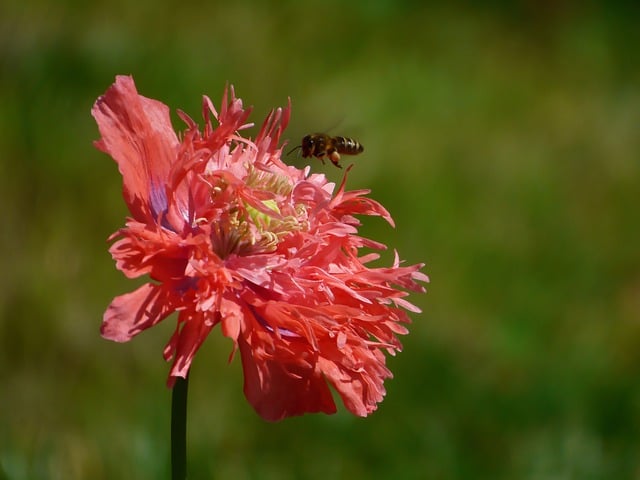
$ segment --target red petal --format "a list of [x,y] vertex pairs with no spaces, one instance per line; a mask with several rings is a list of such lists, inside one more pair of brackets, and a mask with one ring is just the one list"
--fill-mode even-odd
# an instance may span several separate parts
[[369,371],[355,372],[340,366],[334,362],[321,357],[319,361],[323,372],[327,379],[337,390],[346,408],[352,413],[359,416],[364,417],[371,413],[377,409],[377,404],[382,401],[386,392],[383,385],[384,379],[391,376],[390,372],[385,372],[385,367],[383,365],[375,367],[373,372]]
[[275,422],[291,416],[321,412],[328,414],[336,413],[336,407],[329,388],[321,373],[313,366],[300,361],[296,364],[286,363],[280,359],[272,357],[266,353],[265,348],[268,342],[261,342],[259,336],[254,333],[249,339],[240,335],[239,342],[244,374],[244,392],[247,399],[261,417],[265,420]]
[[[211,315],[209,314],[200,312],[190,313],[183,312],[178,327],[179,331],[177,338],[173,337],[168,348],[175,347],[175,356],[168,382],[168,387],[173,387],[176,377],[186,378],[196,353],[206,338],[216,322],[214,321],[206,321],[206,317]],[[165,350],[165,357],[171,354]]]
[[101,329],[101,333],[104,338],[118,342],[126,342],[142,331],[156,324],[169,315],[173,310],[169,306],[166,296],[161,286],[147,283],[133,292],[116,297],[105,312]]
[[102,138],[95,143],[97,147],[114,158],[123,177],[123,193],[132,215],[138,220],[143,221],[156,220],[158,214],[167,209],[166,187],[170,166],[175,157],[179,144],[178,139],[171,125],[168,107],[162,103],[139,95],[132,78],[125,76],[117,76],[114,84],[95,103],[92,109],[92,113],[98,125]]

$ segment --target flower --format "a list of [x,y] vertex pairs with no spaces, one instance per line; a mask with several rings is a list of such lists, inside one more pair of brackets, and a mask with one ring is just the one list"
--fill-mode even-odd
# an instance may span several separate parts
[[408,290],[422,292],[428,277],[419,271],[424,265],[400,266],[397,253],[392,267],[374,269],[365,265],[378,258],[378,253],[359,254],[362,248],[381,250],[386,246],[357,235],[358,215],[380,216],[394,226],[389,213],[377,202],[367,197],[368,190],[345,191],[346,175],[338,189],[323,176],[282,163],[280,138],[290,118],[290,106],[270,112],[254,141],[240,135],[250,114],[231,88],[225,90],[219,113],[206,95],[203,101],[204,130],[180,110],[178,114],[187,125],[181,136],[173,131],[167,105],[138,94],[132,77],[120,76],[91,109],[102,137],[94,144],[116,161],[123,178],[123,195],[131,214],[123,227],[109,238],[115,241],[109,249],[118,269],[131,278],[147,275],[151,280],[132,292],[115,298],[105,312],[101,332],[106,339],[124,343],[177,311],[177,326],[163,353],[167,361],[173,360],[167,384],[172,387],[177,377],[186,377],[196,352],[214,327],[219,324],[223,335],[235,342],[232,354],[239,350],[243,366],[245,395],[258,414],[270,422],[309,412],[335,413],[336,407],[328,384],[337,391],[349,411],[362,417],[374,411],[385,394],[383,381],[393,375],[385,365],[385,351],[392,355],[403,348],[396,335],[407,333],[408,313],[420,310],[405,299]]

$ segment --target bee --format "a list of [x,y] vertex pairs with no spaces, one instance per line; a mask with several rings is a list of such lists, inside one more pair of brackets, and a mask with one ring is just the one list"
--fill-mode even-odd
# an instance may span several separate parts
[[304,136],[300,145],[292,149],[289,154],[298,149],[301,149],[303,159],[313,156],[325,163],[325,158],[328,158],[336,167],[341,168],[340,161],[340,154],[349,155],[356,155],[362,153],[364,148],[359,142],[351,138],[340,136],[332,136],[322,133],[315,133]]

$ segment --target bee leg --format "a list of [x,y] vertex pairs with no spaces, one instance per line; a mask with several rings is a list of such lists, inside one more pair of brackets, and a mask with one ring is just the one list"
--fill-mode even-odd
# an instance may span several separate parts
[[333,151],[329,156],[329,158],[334,165],[339,168],[343,168],[342,167],[339,163],[340,157],[339,153],[337,151]]

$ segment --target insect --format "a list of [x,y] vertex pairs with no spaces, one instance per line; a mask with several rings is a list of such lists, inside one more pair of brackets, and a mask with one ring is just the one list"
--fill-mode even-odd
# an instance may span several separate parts
[[325,163],[325,158],[328,158],[336,167],[343,168],[339,163],[341,154],[348,155],[356,155],[363,152],[364,148],[359,142],[351,138],[340,136],[332,136],[322,133],[309,134],[303,137],[301,144],[292,149],[289,153],[301,148],[302,156],[304,158],[313,156]]

